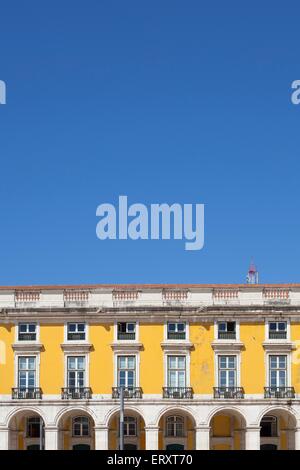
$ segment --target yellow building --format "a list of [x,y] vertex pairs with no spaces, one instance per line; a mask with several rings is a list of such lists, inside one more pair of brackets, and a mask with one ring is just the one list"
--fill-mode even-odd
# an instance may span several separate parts
[[298,351],[300,335],[300,284],[275,285],[112,285],[0,287],[0,449],[119,449],[119,399],[121,386],[125,395],[124,439],[126,449],[229,449],[300,449],[300,355]]

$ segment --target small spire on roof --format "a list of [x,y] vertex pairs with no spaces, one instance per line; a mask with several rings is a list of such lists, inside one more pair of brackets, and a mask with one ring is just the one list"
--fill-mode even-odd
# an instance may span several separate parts
[[258,272],[255,265],[253,261],[251,261],[248,272],[247,277],[247,284],[258,284]]

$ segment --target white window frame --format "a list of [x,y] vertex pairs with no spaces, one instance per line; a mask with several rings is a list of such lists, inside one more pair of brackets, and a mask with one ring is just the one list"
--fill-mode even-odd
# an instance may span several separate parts
[[[89,324],[85,321],[80,321],[74,320],[76,321],[69,320],[65,323],[64,328],[64,341],[65,343],[74,344],[83,344],[88,343],[89,339]],[[69,340],[68,337],[68,325],[70,324],[85,324],[85,339],[83,340],[77,340],[79,339],[73,340]]]
[[68,389],[68,357],[85,357],[85,378],[83,387],[85,388],[89,387],[89,354],[85,353],[79,353],[65,353],[64,356],[64,387]]
[[221,385],[219,382],[219,356],[235,356],[236,358],[236,387],[241,387],[241,382],[240,371],[241,367],[240,364],[241,358],[241,354],[238,352],[230,352],[225,351],[223,352],[219,352],[215,354],[215,383],[217,388],[221,387]]
[[119,351],[114,353],[113,361],[114,379],[114,387],[118,387],[118,357],[128,356],[132,356],[135,357],[135,388],[141,387],[140,386],[140,375],[139,371],[140,367],[140,357],[139,353],[133,353],[129,350],[127,351],[121,352]]
[[191,386],[190,383],[190,355],[189,353],[185,353],[170,351],[165,351],[164,356],[164,387],[168,387],[168,356],[174,356],[179,357],[177,356],[185,357],[185,373],[186,383],[185,387],[187,388]]
[[[219,387],[223,387],[228,388],[233,387],[237,387],[238,379],[237,366],[237,362],[238,360],[236,355],[232,354],[219,354],[218,359],[218,381]],[[220,377],[221,371],[227,371],[226,376],[227,381],[229,376],[228,372],[231,370],[234,370],[235,374],[235,383],[233,386],[227,385],[221,385],[220,381]],[[226,367],[224,370],[224,368],[220,368],[220,359],[223,357],[227,357],[225,358],[232,357],[233,357],[235,362],[235,369]]]
[[[291,340],[291,334],[290,329],[291,331],[290,324],[290,319],[279,319],[268,318],[265,322],[265,341],[270,343],[283,342],[290,342]],[[286,329],[287,334],[286,335],[286,339],[269,339],[269,324],[272,323],[279,323],[281,322],[286,322],[287,326],[287,331]]]
[[[240,340],[240,321],[239,321],[236,319],[232,319],[224,318],[226,319],[222,319],[216,320],[214,322],[214,340],[220,342],[224,342],[222,341],[229,342],[239,342]],[[225,340],[223,339],[218,339],[218,327],[219,323],[226,323],[229,322],[235,322],[236,339]]]
[[[164,341],[175,343],[185,342],[189,342],[190,333],[189,330],[189,322],[185,321],[187,320],[181,320],[177,319],[173,320],[171,319],[164,323]],[[185,339],[168,339],[168,324],[171,323],[185,323]]]
[[[115,342],[127,344],[128,343],[135,343],[139,341],[139,322],[134,320],[122,320],[115,321],[114,326],[114,340]],[[118,337],[118,323],[134,323],[135,325],[135,339],[133,340],[119,340]]]
[[[20,321],[16,324],[15,333],[15,342],[19,344],[32,344],[39,343],[40,339],[40,326],[38,322],[34,321]],[[36,339],[34,340],[19,340],[19,326],[23,324],[34,324],[36,327]]]
[[[71,432],[71,437],[77,439],[81,439],[90,438],[91,436],[92,425],[90,417],[85,415],[77,415],[72,417],[71,422],[72,429]],[[80,418],[86,418],[88,419],[89,427],[89,434],[87,435],[75,435],[74,432],[74,420]]]
[[[136,416],[129,415],[125,413],[124,416],[124,425],[125,423],[125,419],[127,418],[131,418],[135,420],[135,434],[133,435],[129,435],[124,433],[124,438],[135,438],[139,437],[138,430],[138,420]],[[118,420],[119,427],[118,425],[118,431],[120,436],[120,423]],[[127,430],[128,428],[128,423],[127,425]]]
[[[175,412],[174,414],[169,414],[169,415],[165,417],[165,438],[168,439],[172,440],[173,439],[185,439],[187,436],[187,422],[186,417],[179,414]],[[177,436],[168,435],[168,419],[173,418],[175,418],[173,417],[180,418],[183,420],[183,434],[182,436],[176,435]]]
[[15,388],[19,388],[19,358],[24,357],[34,357],[35,359],[35,364],[36,368],[35,373],[35,382],[36,380],[35,388],[40,388],[40,354],[38,353],[33,353],[35,354],[30,353],[26,353],[26,351],[22,352],[18,351],[15,355],[15,368],[14,366],[15,372],[14,376],[15,375],[14,379],[15,383]]
[[270,388],[271,387],[270,380],[270,356],[285,356],[287,357],[286,366],[286,375],[287,373],[286,382],[286,387],[291,387],[291,353],[289,352],[283,352],[269,351],[267,352],[266,353],[266,374],[265,381],[266,385],[265,386]]

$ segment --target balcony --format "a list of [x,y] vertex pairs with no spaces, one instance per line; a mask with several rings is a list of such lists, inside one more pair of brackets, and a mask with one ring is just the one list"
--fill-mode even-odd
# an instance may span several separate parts
[[221,399],[243,399],[244,397],[244,391],[243,387],[214,387],[214,398]]
[[274,398],[291,399],[295,398],[295,392],[294,387],[265,387],[264,390],[264,397],[270,399]]
[[31,388],[12,388],[12,399],[34,399],[38,400],[42,399],[42,392],[41,388],[37,387]]
[[131,333],[125,332],[118,332],[117,337],[118,340],[135,340],[135,332],[129,332]]
[[235,340],[236,338],[236,332],[232,331],[219,331],[218,334],[218,339],[223,340]]
[[[123,387],[124,393],[124,398],[127,399],[129,398],[138,399],[142,398],[142,388],[140,387]],[[113,387],[112,390],[112,398],[115,399],[116,399],[120,398],[120,393],[121,387]]]
[[191,387],[163,387],[163,398],[180,399],[192,399],[193,397],[193,391]]
[[61,397],[63,399],[75,399],[73,400],[82,399],[87,400],[92,398],[92,392],[90,387],[64,387],[66,388],[62,388]]
[[269,334],[269,339],[273,340],[280,339],[286,339],[287,337],[287,332],[285,331],[270,331]]

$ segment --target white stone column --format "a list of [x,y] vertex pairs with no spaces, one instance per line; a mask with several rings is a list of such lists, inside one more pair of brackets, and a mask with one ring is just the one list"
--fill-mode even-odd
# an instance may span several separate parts
[[49,427],[45,427],[44,431],[45,433],[45,450],[57,450],[58,448],[58,428],[54,426],[52,427],[47,426]]
[[300,450],[300,427],[296,427],[298,428],[295,428],[295,450]]
[[148,426],[149,427],[145,427],[146,446],[146,450],[158,450],[158,439],[159,427],[151,426],[152,427]]
[[4,427],[0,427],[0,450],[8,450],[9,448],[9,429]]
[[108,427],[104,426],[98,426],[94,428],[95,434],[95,450],[108,450],[108,434],[109,430]]
[[210,427],[208,426],[198,426],[195,428],[196,436],[196,450],[209,450],[210,448]]
[[245,436],[246,446],[246,450],[260,450],[260,427],[256,427],[254,426],[252,427],[247,427],[246,430]]

